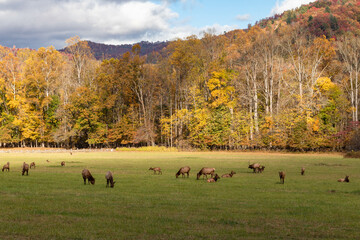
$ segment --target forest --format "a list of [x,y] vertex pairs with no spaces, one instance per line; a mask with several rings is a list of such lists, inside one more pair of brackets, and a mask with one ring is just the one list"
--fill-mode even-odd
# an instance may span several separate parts
[[0,147],[51,147],[82,148],[155,146],[167,146],[185,149],[233,150],[256,149],[267,149],[297,151],[339,151],[360,149],[359,103],[360,47],[360,0],[321,0],[261,21],[247,29],[216,35],[210,30],[202,33],[201,37],[194,36],[169,42],[162,50],[143,56],[139,45],[134,45],[131,51],[116,58],[96,60],[87,42],[76,36],[68,39],[66,49],[60,53],[53,47],[45,47],[35,50],[0,47]]

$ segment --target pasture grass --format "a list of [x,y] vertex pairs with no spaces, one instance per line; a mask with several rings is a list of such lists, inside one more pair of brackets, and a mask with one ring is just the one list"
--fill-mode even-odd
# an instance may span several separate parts
[[[0,165],[10,162],[10,172],[0,172],[0,239],[315,239],[358,239],[360,223],[360,159],[348,159],[338,155],[314,154],[305,155],[301,154],[230,153],[222,152],[211,153],[157,152],[96,152],[89,153],[0,153]],[[216,183],[207,183],[202,180],[196,180],[196,174],[203,166],[216,168],[216,172],[220,175],[234,170],[237,174],[231,179],[221,179]],[[95,185],[84,185],[81,175],[82,168],[88,168],[96,179]],[[248,164],[258,162],[266,166],[265,171],[261,174],[254,174],[247,168]],[[106,188],[105,174],[109,169],[113,172],[116,183],[114,189]],[[186,165],[191,167],[190,178],[174,178],[179,168]],[[29,171],[29,176],[21,176],[21,166],[24,161],[28,163],[35,161],[37,166]],[[148,167],[162,167],[163,175],[154,175]],[[285,185],[279,183],[278,171],[286,171]],[[337,179],[344,177],[350,175],[350,183],[338,183]],[[301,166],[306,168],[305,176],[300,175]],[[67,162],[65,167],[60,166],[61,161]]]

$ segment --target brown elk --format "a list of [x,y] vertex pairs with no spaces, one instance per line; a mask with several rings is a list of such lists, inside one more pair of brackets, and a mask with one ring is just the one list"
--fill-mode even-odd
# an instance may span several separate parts
[[232,173],[222,175],[221,177],[224,178],[232,178],[233,175],[237,173],[233,171],[230,172]]
[[253,169],[253,173],[259,172],[258,171],[258,169],[262,166],[258,163],[252,163],[254,164],[250,164],[248,167],[249,169]]
[[280,173],[279,171],[280,183],[281,181],[284,185],[285,176],[285,172],[281,171]]
[[197,176],[197,180],[199,180],[200,176],[203,175],[203,180],[205,175],[206,179],[207,179],[207,175],[211,175],[212,179],[214,175],[215,168],[207,168],[205,167],[203,168],[198,172]]
[[107,187],[109,186],[109,182],[110,183],[110,187],[113,188],[115,183],[117,182],[113,181],[113,175],[111,171],[108,171],[105,176],[105,177],[107,181],[106,187]]
[[23,176],[26,171],[26,175],[28,175],[29,167],[29,165],[24,162],[23,165],[22,174]]
[[157,171],[157,173],[162,175],[162,172],[160,167],[156,167],[154,168],[150,167],[149,170],[153,170],[155,175],[156,173]]
[[65,166],[65,161],[62,161],[61,164],[61,166]]
[[30,165],[30,170],[32,167],[35,168],[35,162],[31,162]]
[[305,168],[303,166],[301,169],[301,175],[304,175],[305,173]]
[[47,160],[45,161],[49,163],[51,161]]
[[257,167],[256,172],[261,173],[264,171],[265,167],[266,166],[262,166],[258,168]]
[[338,182],[349,182],[349,176],[347,176],[344,178],[338,179]]
[[215,174],[215,177],[210,179],[207,179],[207,182],[210,183],[211,183],[215,182],[219,179],[221,178],[217,175],[219,174]]
[[175,176],[176,176],[177,179],[179,175],[182,174],[183,179],[185,176],[185,172],[187,175],[187,177],[189,177],[189,173],[191,169],[189,166],[185,166],[185,167],[180,168],[178,172],[177,172]]
[[10,169],[9,165],[10,165],[8,161],[7,164],[4,165],[2,169],[3,173],[4,171],[5,170],[9,171]]
[[90,184],[94,185],[95,183],[95,178],[93,178],[93,177],[88,169],[83,169],[82,172],[82,176],[84,181],[84,185],[86,185],[86,179],[88,179],[88,184],[92,183]]

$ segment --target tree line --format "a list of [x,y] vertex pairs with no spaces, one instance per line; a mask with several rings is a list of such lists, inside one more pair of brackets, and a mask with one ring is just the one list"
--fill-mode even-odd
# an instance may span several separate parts
[[162,51],[151,53],[151,59],[140,55],[141,47],[135,44],[131,50],[120,57],[99,61],[94,58],[87,43],[78,37],[68,38],[66,51],[61,53],[51,47],[35,50],[0,47],[0,147],[36,146],[77,148],[159,145],[183,148],[216,149],[255,149],[259,148],[297,150],[342,150],[347,147],[359,148],[356,138],[359,133],[359,101],[360,41],[357,36],[349,32],[338,38],[316,37],[299,25],[287,25],[276,29],[254,26],[245,31],[236,30],[217,37],[210,31],[202,33],[201,38],[193,36],[171,42]]

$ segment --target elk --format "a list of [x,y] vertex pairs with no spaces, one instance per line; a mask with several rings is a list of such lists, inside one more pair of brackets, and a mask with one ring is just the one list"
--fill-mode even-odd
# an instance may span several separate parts
[[222,175],[221,177],[224,178],[232,178],[233,175],[237,173],[233,171],[230,172],[232,173]]
[[2,169],[3,173],[4,171],[5,170],[9,171],[10,170],[9,163],[8,161],[7,164],[4,165]]
[[249,169],[253,169],[253,173],[256,173],[258,171],[258,167],[259,169],[261,165],[258,163],[252,163],[254,164],[250,164],[248,167]]
[[149,170],[153,170],[155,175],[157,171],[159,175],[160,173],[162,176],[162,172],[160,167],[154,167],[156,168],[150,167]]
[[304,175],[305,173],[305,168],[303,166],[301,169],[301,175]]
[[113,188],[115,183],[117,182],[113,181],[113,175],[111,171],[108,171],[105,176],[105,177],[107,181],[106,187],[107,187],[109,186],[109,182],[110,183],[110,187]]
[[88,179],[88,184],[92,183],[90,184],[94,185],[95,183],[95,178],[93,178],[93,177],[88,169],[83,169],[82,172],[82,176],[84,181],[84,185],[86,185],[86,179]]
[[217,175],[219,174],[216,174],[214,178],[208,179],[207,180],[208,183],[212,183],[217,181],[217,180],[221,178]]
[[61,166],[65,166],[65,161],[62,161],[61,164]]
[[188,178],[189,178],[189,173],[191,169],[189,166],[185,166],[185,167],[180,168],[178,172],[177,172],[175,176],[176,176],[177,179],[179,175],[182,174],[183,179],[185,177],[185,173],[186,173]]
[[286,172],[281,171],[280,173],[279,171],[280,183],[281,181],[284,185],[285,173]]
[[30,165],[30,170],[33,166],[35,169],[35,162],[32,162]]
[[23,176],[26,171],[26,175],[28,175],[29,167],[29,165],[24,162],[23,165],[22,174]]
[[262,166],[258,168],[255,170],[259,173],[262,173],[264,171],[265,167],[266,166]]
[[206,179],[207,179],[207,175],[211,175],[212,179],[214,175],[215,168],[207,168],[205,167],[203,168],[198,172],[197,176],[197,180],[199,180],[200,176],[203,175],[203,180],[205,175]]
[[47,160],[45,161],[49,163],[51,161]]
[[349,176],[347,176],[344,178],[338,179],[338,182],[349,182]]

